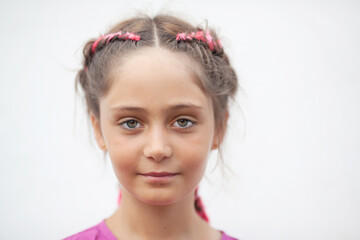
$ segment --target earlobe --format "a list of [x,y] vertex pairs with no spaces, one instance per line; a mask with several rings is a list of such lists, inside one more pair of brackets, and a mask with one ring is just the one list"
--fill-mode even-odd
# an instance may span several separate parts
[[218,138],[215,136],[213,140],[211,150],[213,150],[217,149],[219,145],[218,142]]
[[229,112],[227,110],[225,113],[224,120],[222,123],[218,124],[218,125],[215,130],[215,134],[213,140],[211,150],[213,150],[218,149],[223,140],[226,131],[227,125],[227,124],[229,116]]
[[99,119],[97,119],[93,113],[90,113],[90,117],[91,123],[93,128],[96,141],[100,149],[104,151],[107,151],[105,142],[103,137],[100,123]]

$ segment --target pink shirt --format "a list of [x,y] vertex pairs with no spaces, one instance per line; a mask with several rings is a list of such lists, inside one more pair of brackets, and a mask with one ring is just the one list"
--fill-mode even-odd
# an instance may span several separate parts
[[[96,225],[83,231],[71,236],[64,239],[65,240],[117,240],[116,238],[110,230],[105,223],[105,219],[103,221]],[[221,232],[222,236],[221,240],[238,240],[227,235],[223,232]]]

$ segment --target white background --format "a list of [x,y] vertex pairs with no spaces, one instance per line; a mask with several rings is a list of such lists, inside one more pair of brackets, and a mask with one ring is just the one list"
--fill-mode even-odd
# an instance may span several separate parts
[[[196,23],[203,23],[205,18],[217,30],[237,72],[244,91],[240,92],[233,108],[226,145],[225,160],[234,173],[227,172],[222,178],[218,170],[208,174],[200,189],[213,226],[243,240],[332,239],[360,239],[360,43],[360,1],[234,1],[138,1],[123,0],[111,1],[23,1],[0,1],[0,4],[0,177],[0,239],[60,239],[98,223],[116,209],[117,187],[109,162],[91,142],[84,107],[74,93],[74,78],[81,61],[81,47],[90,38],[97,37],[111,25],[137,11],[153,14],[161,10],[171,10],[178,16]],[[214,166],[215,154],[209,161]]]

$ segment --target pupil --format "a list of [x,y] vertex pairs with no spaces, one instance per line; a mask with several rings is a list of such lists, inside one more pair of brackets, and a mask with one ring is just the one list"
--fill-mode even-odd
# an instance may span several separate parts
[[178,122],[181,127],[185,127],[187,125],[188,121],[189,120],[184,119],[180,119],[179,121],[178,119]]
[[135,127],[136,127],[137,122],[135,120],[131,120],[127,122],[128,127],[132,128]]

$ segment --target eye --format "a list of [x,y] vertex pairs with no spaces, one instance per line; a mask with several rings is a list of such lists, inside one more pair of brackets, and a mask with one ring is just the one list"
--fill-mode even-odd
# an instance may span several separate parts
[[177,120],[176,120],[174,124],[176,128],[177,127],[182,128],[187,128],[192,127],[195,123],[192,121],[188,119],[182,118]]
[[120,126],[126,129],[132,130],[137,128],[141,127],[140,123],[137,120],[131,119],[120,123]]

